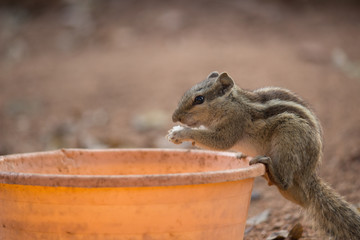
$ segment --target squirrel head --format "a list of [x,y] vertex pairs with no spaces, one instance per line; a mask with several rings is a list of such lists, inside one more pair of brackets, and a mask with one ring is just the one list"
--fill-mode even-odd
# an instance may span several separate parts
[[217,72],[212,72],[205,80],[197,84],[188,90],[183,96],[179,103],[177,108],[173,114],[172,119],[175,122],[180,122],[190,127],[197,127],[201,126],[210,127],[216,122],[220,120],[223,114],[226,100],[226,98],[232,90],[234,86],[234,82],[228,74],[224,72],[220,74]]

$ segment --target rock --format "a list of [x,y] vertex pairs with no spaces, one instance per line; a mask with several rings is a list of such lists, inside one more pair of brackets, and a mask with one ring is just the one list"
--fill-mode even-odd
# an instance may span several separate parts
[[256,201],[261,199],[262,197],[261,193],[255,190],[253,190],[251,194],[251,201]]
[[288,235],[288,238],[292,240],[297,240],[301,238],[303,233],[303,226],[299,223],[298,223],[293,226],[293,227],[290,231]]
[[270,236],[265,239],[267,240],[281,240],[286,239],[289,233],[287,230],[280,230],[282,231],[275,232],[271,234],[270,235]]
[[303,233],[303,228],[301,224],[299,223],[295,224],[290,231],[284,230],[278,231],[270,234],[270,236],[265,239],[267,240],[281,240],[285,239],[290,240],[297,240],[301,238]]
[[271,211],[270,209],[267,209],[265,210],[261,213],[247,220],[246,223],[248,225],[256,225],[261,223],[267,221],[270,215]]

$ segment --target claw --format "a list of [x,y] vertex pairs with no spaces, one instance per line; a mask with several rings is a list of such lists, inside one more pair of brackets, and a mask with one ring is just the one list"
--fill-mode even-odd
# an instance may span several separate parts
[[264,156],[257,156],[253,158],[252,158],[249,163],[251,165],[258,163],[263,163],[261,164],[268,165],[270,163],[271,159],[270,157]]
[[257,156],[253,158],[252,158],[249,163],[251,165],[255,164],[260,163],[264,164],[266,168],[266,172],[264,176],[264,177],[267,181],[269,186],[273,185],[274,183],[271,178],[270,176],[269,167],[271,160],[271,158],[266,156]]
[[181,144],[183,142],[181,138],[179,138],[179,133],[184,130],[184,127],[180,126],[174,126],[173,128],[169,130],[167,136],[165,137],[169,140],[168,141],[175,143],[173,144]]

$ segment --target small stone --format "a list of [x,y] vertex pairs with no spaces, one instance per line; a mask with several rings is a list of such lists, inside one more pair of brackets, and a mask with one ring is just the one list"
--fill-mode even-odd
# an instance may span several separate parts
[[253,190],[251,194],[251,201],[256,201],[261,199],[262,197],[261,193],[257,191]]
[[287,230],[280,230],[282,231],[275,232],[271,234],[270,235],[270,236],[265,239],[267,240],[281,240],[286,239],[289,233]]
[[270,209],[267,209],[265,210],[261,213],[247,220],[246,223],[248,225],[256,225],[261,223],[267,221],[270,215],[271,211]]
[[289,233],[288,238],[292,240],[297,240],[301,238],[303,233],[303,226],[299,223],[297,223],[297,224],[293,226]]

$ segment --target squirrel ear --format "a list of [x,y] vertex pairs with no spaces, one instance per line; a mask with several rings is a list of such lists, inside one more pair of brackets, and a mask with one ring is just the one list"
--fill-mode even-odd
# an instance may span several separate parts
[[221,86],[222,90],[224,93],[231,89],[234,85],[234,83],[230,76],[225,72],[224,72],[222,73],[221,73],[217,80],[217,82],[219,82]]
[[213,71],[215,72],[210,73],[208,77],[206,78],[208,79],[212,78],[216,78],[220,75],[219,74],[217,71]]

